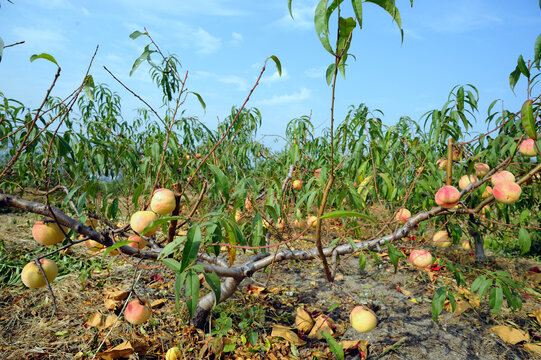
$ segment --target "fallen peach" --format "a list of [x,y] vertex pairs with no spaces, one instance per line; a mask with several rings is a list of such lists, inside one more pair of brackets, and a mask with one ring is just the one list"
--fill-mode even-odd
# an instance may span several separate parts
[[373,311],[366,307],[362,306],[357,306],[350,312],[350,322],[353,328],[357,331],[362,333],[372,331],[376,326],[378,321],[376,316]]
[[432,261],[432,257],[431,253],[426,250],[422,249],[416,249],[411,252],[409,258],[410,258],[410,262],[415,266],[423,268],[428,266],[431,265]]
[[149,307],[144,303],[142,303],[138,298],[129,302],[125,309],[124,314],[126,320],[132,324],[137,325],[141,324],[145,322],[149,319],[151,315],[151,311]]

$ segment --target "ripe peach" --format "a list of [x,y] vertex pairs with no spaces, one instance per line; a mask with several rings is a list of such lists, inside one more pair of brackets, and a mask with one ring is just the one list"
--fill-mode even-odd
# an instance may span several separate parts
[[426,250],[422,249],[416,249],[411,252],[409,258],[410,258],[410,262],[415,266],[424,268],[432,264],[432,257],[431,253]]
[[441,158],[436,161],[436,165],[437,165],[439,170],[446,170],[447,164],[447,159]]
[[316,228],[318,221],[318,220],[317,216],[314,216],[312,215],[307,218],[307,225],[313,228]]
[[135,234],[131,234],[128,239],[131,243],[127,245],[138,249],[142,249],[147,245],[147,241],[144,238],[139,236]]
[[[157,216],[154,212],[150,211],[137,211],[131,216],[130,221],[130,225],[133,230],[138,233],[141,234],[144,229],[148,226],[154,221],[157,220]],[[159,226],[155,226],[142,235],[150,236],[156,232]]]
[[303,184],[302,180],[301,180],[298,179],[293,181],[293,185],[292,185],[294,189],[298,191],[301,190]]
[[376,326],[378,321],[376,316],[373,311],[366,307],[362,306],[357,306],[350,312],[350,322],[353,328],[357,331],[362,333],[372,331]]
[[459,187],[462,191],[463,190],[469,185],[478,181],[478,179],[476,176],[472,175],[465,175],[461,177],[459,181]]
[[174,210],[176,206],[176,202],[174,192],[168,189],[160,188],[155,191],[152,197],[150,205],[152,211],[158,214],[163,215],[168,215]]
[[471,250],[471,244],[469,240],[467,239],[465,239],[461,241],[461,245],[462,249],[467,250]]
[[492,187],[488,186],[487,185],[481,196],[484,199],[488,198],[489,196],[493,194],[493,190]]
[[521,187],[514,182],[501,182],[496,185],[493,190],[494,198],[499,202],[505,204],[512,204],[516,202],[519,198],[521,194]]
[[[56,244],[60,242],[64,239],[64,235],[58,224],[54,222],[45,222],[41,220],[37,220],[32,229],[32,234],[35,240],[39,243],[47,246]],[[67,232],[67,228],[63,227],[66,232]]]
[[495,186],[499,183],[504,182],[515,182],[515,176],[510,172],[506,170],[504,170],[492,175],[491,180],[492,185]]
[[520,144],[519,151],[523,156],[528,157],[532,157],[536,156],[535,141],[532,139],[526,139]]
[[480,178],[484,177],[490,170],[490,168],[488,164],[484,163],[476,163],[474,166],[475,172],[476,170],[476,176]]
[[[33,261],[25,265],[22,271],[20,276],[22,281],[27,287],[32,288],[37,288],[42,287],[46,285],[46,281],[41,271],[36,263]],[[53,281],[56,277],[58,273],[58,268],[55,262],[51,260],[45,258],[39,260],[41,264],[49,283]]]
[[179,360],[184,358],[184,357],[179,347],[176,346],[171,348],[166,352],[165,360]]
[[438,205],[445,208],[451,208],[458,204],[460,197],[460,193],[454,186],[446,185],[439,189],[435,196],[435,200]]
[[151,311],[149,307],[144,303],[142,303],[138,298],[129,302],[125,309],[124,314],[126,320],[132,324],[137,325],[141,324],[145,322],[149,319],[151,315]]
[[461,161],[462,157],[462,154],[460,150],[458,149],[454,149],[453,152],[452,156],[452,160],[455,162],[457,162]]
[[399,209],[395,215],[395,220],[396,220],[402,224],[404,224],[408,221],[411,216],[411,212],[407,209],[405,208],[401,208],[403,209]]
[[445,248],[449,247],[452,243],[452,241],[447,231],[443,230],[440,230],[434,234],[433,239],[434,245],[441,248]]

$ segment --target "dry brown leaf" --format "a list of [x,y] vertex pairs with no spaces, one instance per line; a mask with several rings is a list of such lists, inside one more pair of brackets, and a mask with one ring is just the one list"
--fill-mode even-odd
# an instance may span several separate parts
[[314,324],[314,322],[309,313],[301,306],[299,306],[296,310],[295,326],[297,330],[303,333],[308,333],[312,328]]
[[340,281],[344,280],[344,275],[342,273],[338,273],[335,277],[334,281],[335,280],[336,281]]
[[296,346],[301,346],[306,344],[306,342],[300,339],[295,332],[293,332],[290,328],[280,325],[274,325],[272,329],[271,336],[272,337],[280,337],[291,343]]
[[316,318],[314,325],[310,333],[306,336],[311,339],[319,339],[317,340],[323,339],[322,333],[325,332],[329,333],[330,335],[334,335],[333,322],[331,318],[323,314],[322,314]]
[[105,307],[109,310],[115,310],[120,306],[122,302],[121,300],[105,299],[104,301]]
[[508,326],[496,326],[491,328],[491,331],[501,338],[504,341],[513,345],[519,343],[523,341],[529,341],[530,337],[528,332],[524,333],[518,329]]
[[[114,314],[110,314],[112,315],[108,315],[105,319],[105,321],[102,327],[102,328],[107,329],[111,328],[115,323],[118,317]],[[115,327],[119,326],[120,323],[118,321],[115,326]]]
[[539,325],[541,325],[541,309],[539,309],[535,310],[532,314],[528,314],[530,315],[528,316],[535,317]]
[[366,340],[357,340],[349,341],[343,340],[345,341],[340,341],[339,344],[345,351],[356,348],[362,351],[367,357],[368,353],[368,346],[369,342]]
[[94,327],[101,328],[103,324],[104,319],[102,314],[99,312],[95,312],[89,317],[85,324],[90,327]]
[[468,302],[467,301],[457,300],[456,303],[455,311],[453,312],[451,304],[449,300],[445,300],[443,307],[446,311],[451,312],[452,312],[457,315],[460,315],[465,312],[471,309],[472,305]]
[[265,289],[265,287],[262,287],[254,285],[249,285],[248,290],[248,292],[255,296],[257,296],[261,294]]
[[526,343],[524,346],[525,350],[526,350],[534,355],[541,356],[541,343]]
[[154,301],[150,304],[151,309],[152,308],[157,308],[161,306],[167,302],[167,299],[158,299]]
[[134,353],[135,353],[135,350],[130,341],[121,344],[113,348],[97,354],[99,356],[103,359],[106,360],[112,360],[124,357],[128,357]]
[[122,300],[126,299],[129,294],[129,292],[127,291],[115,291],[111,292],[107,292],[104,294],[108,299],[117,300]]

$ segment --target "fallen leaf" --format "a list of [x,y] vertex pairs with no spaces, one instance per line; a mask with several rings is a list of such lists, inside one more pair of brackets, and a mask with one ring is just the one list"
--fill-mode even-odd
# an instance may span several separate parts
[[326,332],[333,336],[334,334],[332,319],[326,315],[322,314],[316,318],[314,326],[310,332],[307,337],[311,339],[316,339],[318,340],[323,339],[322,332]]
[[526,343],[524,346],[525,350],[526,350],[534,355],[540,356],[541,354],[541,343]]
[[471,309],[473,307],[472,306],[469,302],[465,301],[457,300],[456,302],[456,306],[454,312],[453,312],[452,307],[452,306],[449,300],[445,300],[443,307],[446,311],[451,312],[455,313],[453,314],[459,315]]
[[[115,323],[118,317],[114,314],[110,314],[112,315],[108,315],[105,319],[105,321],[102,327],[105,329],[108,329],[112,327]],[[115,326],[116,327],[120,325],[120,324],[118,321]]]
[[272,327],[271,337],[280,337],[284,339],[292,344],[296,346],[301,346],[306,344],[306,342],[300,339],[295,332],[293,332],[290,328],[280,325],[276,325]]
[[314,324],[314,322],[309,313],[301,306],[300,306],[296,308],[295,326],[297,330],[303,333],[309,333],[312,328]]
[[124,357],[128,357],[136,352],[130,341],[121,344],[115,347],[105,351],[97,354],[99,356],[103,359],[106,360],[112,360]]
[[340,281],[344,280],[344,275],[342,273],[338,273],[335,277],[334,281],[335,280],[336,281]]
[[150,304],[151,309],[152,308],[157,308],[161,306],[168,301],[166,300],[168,299],[158,299],[154,301]]
[[530,337],[528,332],[523,333],[523,332],[517,329],[507,326],[496,326],[491,328],[491,331],[501,338],[504,341],[513,345],[525,341],[529,341]]
[[539,325],[541,325],[541,309],[539,309],[535,310],[532,314],[529,314],[530,317],[535,317]]
[[121,300],[105,299],[104,301],[105,307],[109,310],[115,310],[120,306],[122,302]]
[[104,320],[102,314],[98,312],[95,312],[89,317],[85,324],[89,327],[95,327],[100,328],[102,325]]
[[357,340],[349,341],[345,340],[339,342],[339,345],[343,348],[345,352],[356,349],[360,352],[361,352],[365,354],[365,359],[368,354],[368,346],[369,342],[366,340]]
[[122,300],[126,299],[129,294],[129,292],[127,291],[116,291],[112,292],[108,292],[104,294],[108,299],[117,300]]
[[247,287],[247,291],[253,295],[256,296],[260,295],[265,289],[265,287],[263,287],[252,285],[248,285]]

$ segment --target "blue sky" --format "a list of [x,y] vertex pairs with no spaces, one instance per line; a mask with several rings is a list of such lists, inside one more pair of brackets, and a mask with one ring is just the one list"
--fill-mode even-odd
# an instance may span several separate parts
[[[165,53],[175,53],[189,74],[188,88],[201,94],[207,105],[206,115],[195,100],[186,102],[186,115],[196,115],[212,129],[229,114],[232,106],[242,104],[268,55],[277,55],[284,70],[280,78],[271,63],[248,105],[259,108],[264,118],[260,135],[282,135],[289,120],[312,113],[313,123],[321,129],[330,125],[330,89],[325,80],[325,69],[333,60],[320,44],[312,24],[316,0],[293,0],[293,19],[288,15],[287,0],[248,1],[244,0],[113,0],[109,1],[27,0],[0,0],[0,34],[6,45],[24,40],[25,44],[5,49],[0,67],[0,90],[8,97],[20,100],[30,107],[38,107],[55,73],[55,65],[45,61],[28,62],[32,54],[46,52],[54,56],[62,68],[62,74],[53,95],[66,96],[80,84],[96,45],[100,47],[91,72],[96,82],[106,83],[121,96],[125,120],[135,116],[133,109],[144,106],[118,85],[104,70],[105,65],[128,86],[158,108],[161,102],[161,95],[148,74],[148,66],[143,66],[130,78],[131,66],[146,44],[145,39],[130,40],[129,33],[146,28]],[[526,96],[523,78],[516,89],[516,95],[510,90],[508,77],[521,53],[525,59],[532,59],[534,42],[541,30],[541,12],[538,1],[468,0],[447,1],[417,0],[411,9],[408,0],[399,0],[397,4],[401,12],[405,37],[401,46],[399,32],[389,15],[373,4],[364,4],[363,30],[355,30],[350,51],[357,59],[350,58],[345,80],[339,79],[337,87],[336,121],[343,119],[350,105],[366,104],[372,110],[379,109],[384,112],[384,123],[391,125],[404,115],[418,120],[424,112],[443,106],[453,86],[470,83],[478,88],[481,98],[476,131],[484,131],[487,106],[495,99],[504,99],[505,107],[517,112]],[[265,143],[271,144],[273,137],[265,137]],[[351,2],[345,1],[346,16]]]

